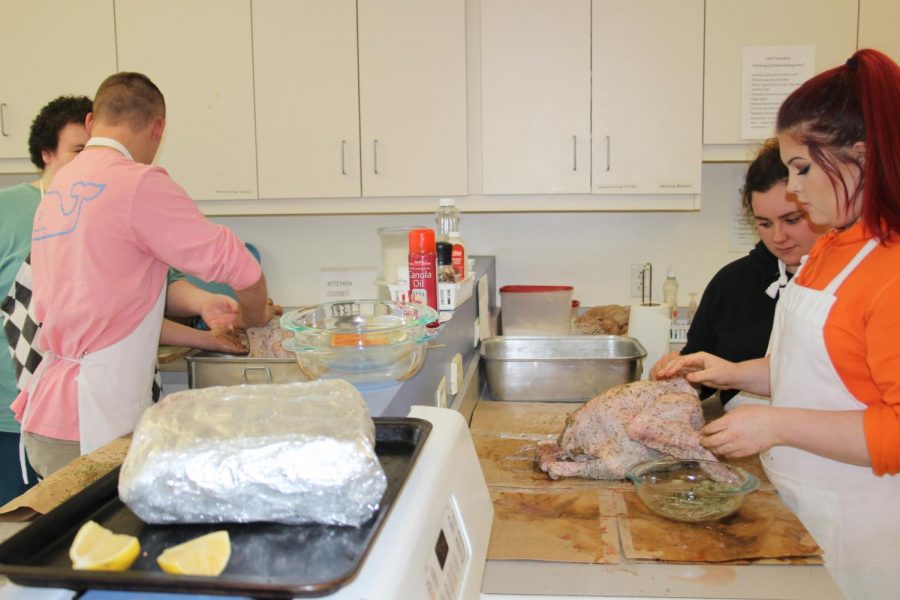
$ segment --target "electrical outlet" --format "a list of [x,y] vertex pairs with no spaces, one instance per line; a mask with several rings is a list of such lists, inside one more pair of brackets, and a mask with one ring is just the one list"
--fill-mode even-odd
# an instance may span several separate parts
[[643,294],[643,273],[644,263],[632,263],[631,266],[630,289],[630,293],[632,297],[641,297]]

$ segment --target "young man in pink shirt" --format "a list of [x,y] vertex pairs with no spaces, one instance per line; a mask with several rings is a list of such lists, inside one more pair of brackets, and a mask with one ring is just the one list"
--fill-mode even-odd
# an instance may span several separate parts
[[106,79],[98,90],[86,125],[91,136],[84,151],[56,174],[35,215],[32,245],[34,304],[42,326],[43,361],[28,386],[13,403],[29,456],[38,456],[49,448],[73,447],[72,458],[91,451],[130,431],[150,402],[150,391],[163,311],[168,265],[208,281],[224,282],[234,289],[240,312],[235,316],[237,327],[262,326],[274,315],[260,266],[241,241],[226,228],[206,220],[189,196],[161,168],[152,165],[165,129],[165,104],[161,92],[146,76],[136,73],[119,73]]

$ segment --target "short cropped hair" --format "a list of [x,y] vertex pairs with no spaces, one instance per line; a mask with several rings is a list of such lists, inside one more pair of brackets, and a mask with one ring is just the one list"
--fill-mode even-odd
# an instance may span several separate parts
[[788,168],[782,163],[777,137],[765,141],[747,171],[744,184],[741,190],[742,205],[747,216],[752,220],[754,216],[752,204],[753,193],[765,193],[772,189],[776,184],[788,182]]
[[62,130],[69,124],[77,124],[84,125],[87,115],[92,111],[92,102],[87,96],[60,96],[43,107],[33,121],[31,126],[28,144],[30,160],[38,169],[43,170],[46,166],[42,155],[42,151],[55,152],[59,144],[59,136]]
[[110,76],[102,82],[96,93],[93,105],[94,119],[110,125],[126,125],[134,131],[144,130],[155,118],[165,117],[165,101],[159,88],[146,76],[140,73],[128,72],[120,72]]

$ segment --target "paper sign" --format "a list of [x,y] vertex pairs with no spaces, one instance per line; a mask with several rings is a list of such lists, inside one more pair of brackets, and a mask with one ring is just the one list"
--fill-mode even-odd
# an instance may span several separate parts
[[774,136],[775,124],[778,110],[786,97],[815,73],[815,46],[785,46],[743,47],[741,102],[741,138],[747,140],[760,140]]
[[376,298],[376,279],[377,271],[375,267],[339,267],[335,268],[321,268],[319,299],[322,303],[348,300],[371,299]]
[[731,197],[729,249],[729,253],[745,253],[750,251],[759,240],[755,224],[752,219],[746,212],[742,204],[741,191],[745,178],[744,171],[736,171],[733,176],[733,181]]

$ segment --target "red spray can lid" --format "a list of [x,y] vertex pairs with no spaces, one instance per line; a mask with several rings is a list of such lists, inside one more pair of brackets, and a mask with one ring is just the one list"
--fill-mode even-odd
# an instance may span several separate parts
[[435,253],[435,233],[433,229],[424,228],[422,229],[414,229],[409,232],[409,253]]

